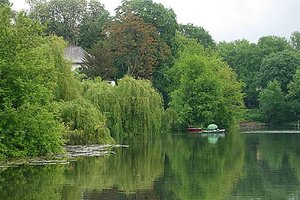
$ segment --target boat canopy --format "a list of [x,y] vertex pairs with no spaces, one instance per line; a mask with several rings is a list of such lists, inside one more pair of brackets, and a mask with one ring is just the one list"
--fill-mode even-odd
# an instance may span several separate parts
[[207,129],[212,130],[218,129],[218,126],[215,124],[210,124],[207,128]]

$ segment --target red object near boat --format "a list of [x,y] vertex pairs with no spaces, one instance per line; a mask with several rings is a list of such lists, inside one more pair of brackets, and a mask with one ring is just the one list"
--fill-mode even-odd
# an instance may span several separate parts
[[202,132],[202,128],[192,127],[188,127],[188,129],[187,129],[189,133],[201,133]]

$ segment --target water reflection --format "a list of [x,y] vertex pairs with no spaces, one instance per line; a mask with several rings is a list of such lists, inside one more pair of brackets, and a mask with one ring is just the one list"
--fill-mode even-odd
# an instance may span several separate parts
[[[82,158],[67,165],[35,166],[22,166],[14,168],[0,169],[0,200],[12,200],[46,199],[57,200],[61,199],[68,200],[102,200],[127,200],[148,199],[157,200],[216,199],[299,199],[300,183],[300,156],[299,135],[292,134],[288,135],[276,134],[252,134],[244,135],[230,129],[224,138],[219,135],[208,136],[204,138],[200,135],[189,135],[185,133],[175,134],[165,134],[158,137],[146,137],[124,138],[120,143],[129,145],[129,148],[121,148],[113,149],[117,154],[98,158]],[[209,143],[208,137],[217,138],[213,145]]]
[[224,132],[222,133],[203,133],[199,134],[201,135],[201,137],[207,138],[207,139],[209,143],[214,145],[217,144],[217,143],[219,139],[219,138],[223,138],[225,137],[225,133]]
[[297,134],[254,134],[252,135],[247,135],[246,155],[245,163],[247,163],[245,166],[246,174],[240,178],[238,183],[233,190],[232,194],[232,198],[245,197],[249,198],[272,199],[300,199],[300,186],[299,182],[300,174],[300,159],[299,155],[300,149],[299,142],[300,136]]

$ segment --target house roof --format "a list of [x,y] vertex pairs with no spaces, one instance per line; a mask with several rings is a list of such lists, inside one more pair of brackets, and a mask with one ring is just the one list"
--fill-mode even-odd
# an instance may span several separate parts
[[64,51],[64,55],[68,60],[72,61],[73,64],[79,64],[83,63],[84,59],[84,56],[86,52],[83,48],[77,46],[71,45],[73,46],[68,46]]

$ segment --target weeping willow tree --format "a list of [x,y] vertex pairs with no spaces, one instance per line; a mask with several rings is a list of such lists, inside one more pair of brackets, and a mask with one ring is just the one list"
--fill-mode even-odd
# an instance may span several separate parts
[[87,99],[100,111],[104,114],[107,119],[107,124],[110,129],[112,133],[118,133],[122,132],[121,110],[118,98],[117,99],[116,89],[106,82],[101,80],[102,79],[98,77],[93,80],[90,80],[83,82],[83,96]]
[[114,136],[117,136],[121,134],[133,135],[144,134],[144,133],[151,134],[157,133],[161,128],[161,124],[163,112],[162,102],[163,103],[161,95],[154,89],[150,81],[142,80],[136,80],[131,77],[127,76],[121,79],[120,79],[117,86],[113,87],[100,79],[89,80],[84,83],[84,97],[91,101],[108,119],[108,125]]
[[61,116],[65,125],[67,129],[65,132],[65,138],[68,144],[102,144],[113,143],[114,140],[110,137],[110,132],[106,125],[106,119],[104,115],[89,102],[83,98],[79,98],[79,99],[63,103],[61,110]]
[[121,120],[122,124],[123,132],[130,134],[156,133],[160,130],[163,110],[163,101],[161,96],[151,85],[150,81],[142,80],[136,80],[131,77],[126,76],[119,81],[119,85],[116,89],[116,93],[118,96],[119,102],[121,109]]
[[62,39],[55,36],[54,37],[50,37],[51,45],[51,52],[49,52],[53,55],[54,59],[55,66],[57,79],[57,85],[54,92],[55,94],[55,99],[59,101],[61,100],[65,101],[69,101],[78,98],[80,94],[80,85],[79,81],[75,79],[74,74],[71,70],[71,63],[68,62],[64,57],[64,50],[67,46],[65,41]]

